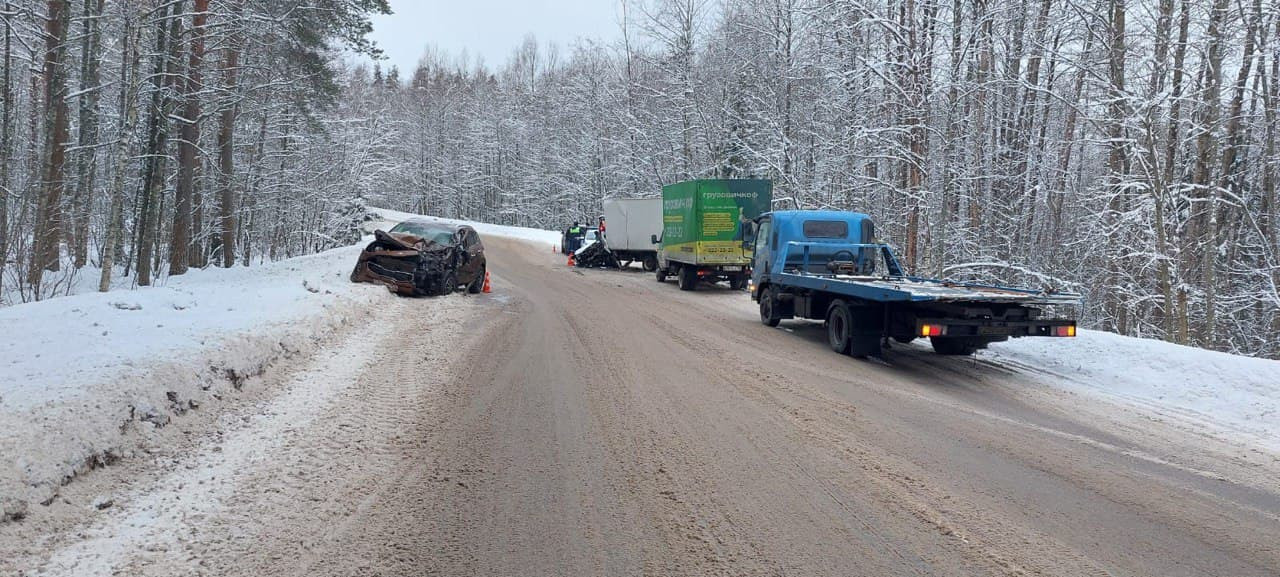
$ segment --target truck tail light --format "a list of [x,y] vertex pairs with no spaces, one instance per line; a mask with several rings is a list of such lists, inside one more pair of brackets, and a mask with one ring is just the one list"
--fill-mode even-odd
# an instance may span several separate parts
[[942,336],[946,335],[946,325],[932,325],[927,324],[921,325],[920,332],[920,336],[925,337]]
[[1067,326],[1055,326],[1053,334],[1057,337],[1076,337],[1076,327],[1072,324]]

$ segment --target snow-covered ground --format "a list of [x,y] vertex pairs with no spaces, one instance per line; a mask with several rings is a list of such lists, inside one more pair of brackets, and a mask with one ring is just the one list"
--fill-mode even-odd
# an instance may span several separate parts
[[1237,443],[1262,446],[1280,452],[1280,361],[1244,357],[1153,340],[1128,337],[1105,332],[1084,330],[1074,339],[1023,338],[997,344],[979,354],[1051,373],[1044,381],[1052,385],[1103,397],[1133,406],[1143,411],[1177,419],[1203,427],[1209,432]]
[[167,424],[175,415],[210,404],[275,361],[308,348],[316,336],[353,321],[374,300],[388,296],[384,288],[349,283],[348,276],[359,249],[349,247],[257,267],[199,271],[169,279],[164,287],[81,294],[0,309],[0,323],[6,334],[0,342],[0,455],[5,455],[0,474],[0,508],[21,508],[20,503],[46,500],[61,483],[89,467],[130,453],[134,441]]
[[[0,309],[0,436],[0,521],[52,496],[60,485],[86,469],[128,455],[156,431],[187,411],[211,408],[250,378],[277,361],[311,349],[319,337],[364,318],[374,305],[392,296],[380,286],[350,283],[348,276],[365,241],[354,246],[249,268],[199,270],[165,280],[162,286],[132,290],[127,285],[106,293],[87,292]],[[476,223],[480,233],[557,244],[559,233]],[[371,223],[386,228],[412,215],[375,209],[381,220]]]

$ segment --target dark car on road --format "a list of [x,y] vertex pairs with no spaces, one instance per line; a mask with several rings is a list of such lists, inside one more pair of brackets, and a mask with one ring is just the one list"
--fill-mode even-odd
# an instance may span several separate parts
[[399,294],[413,296],[429,296],[448,295],[464,284],[468,292],[474,294],[482,291],[486,270],[486,263],[483,245],[476,231],[471,226],[450,224],[426,219],[411,219],[397,224],[389,231],[376,230],[375,240],[362,251],[351,277],[352,282],[367,282],[384,284]]

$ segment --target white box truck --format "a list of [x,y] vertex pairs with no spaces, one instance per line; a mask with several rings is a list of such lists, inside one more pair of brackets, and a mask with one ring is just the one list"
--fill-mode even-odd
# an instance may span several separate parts
[[602,201],[604,218],[603,227],[606,247],[616,254],[619,260],[628,265],[632,262],[640,262],[644,270],[651,272],[657,269],[657,255],[658,245],[653,242],[653,237],[660,237],[663,233],[663,202],[661,197],[650,197],[646,198],[607,198]]

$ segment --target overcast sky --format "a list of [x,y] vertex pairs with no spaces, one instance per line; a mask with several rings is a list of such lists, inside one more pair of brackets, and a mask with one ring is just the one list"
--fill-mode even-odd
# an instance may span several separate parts
[[408,78],[426,46],[432,45],[455,56],[466,49],[473,59],[481,55],[490,69],[499,67],[528,34],[534,34],[540,43],[553,42],[567,49],[576,38],[582,37],[609,41],[620,36],[618,0],[390,0],[394,15],[374,17],[372,37],[389,58],[382,66],[397,65],[402,71],[401,78]]

